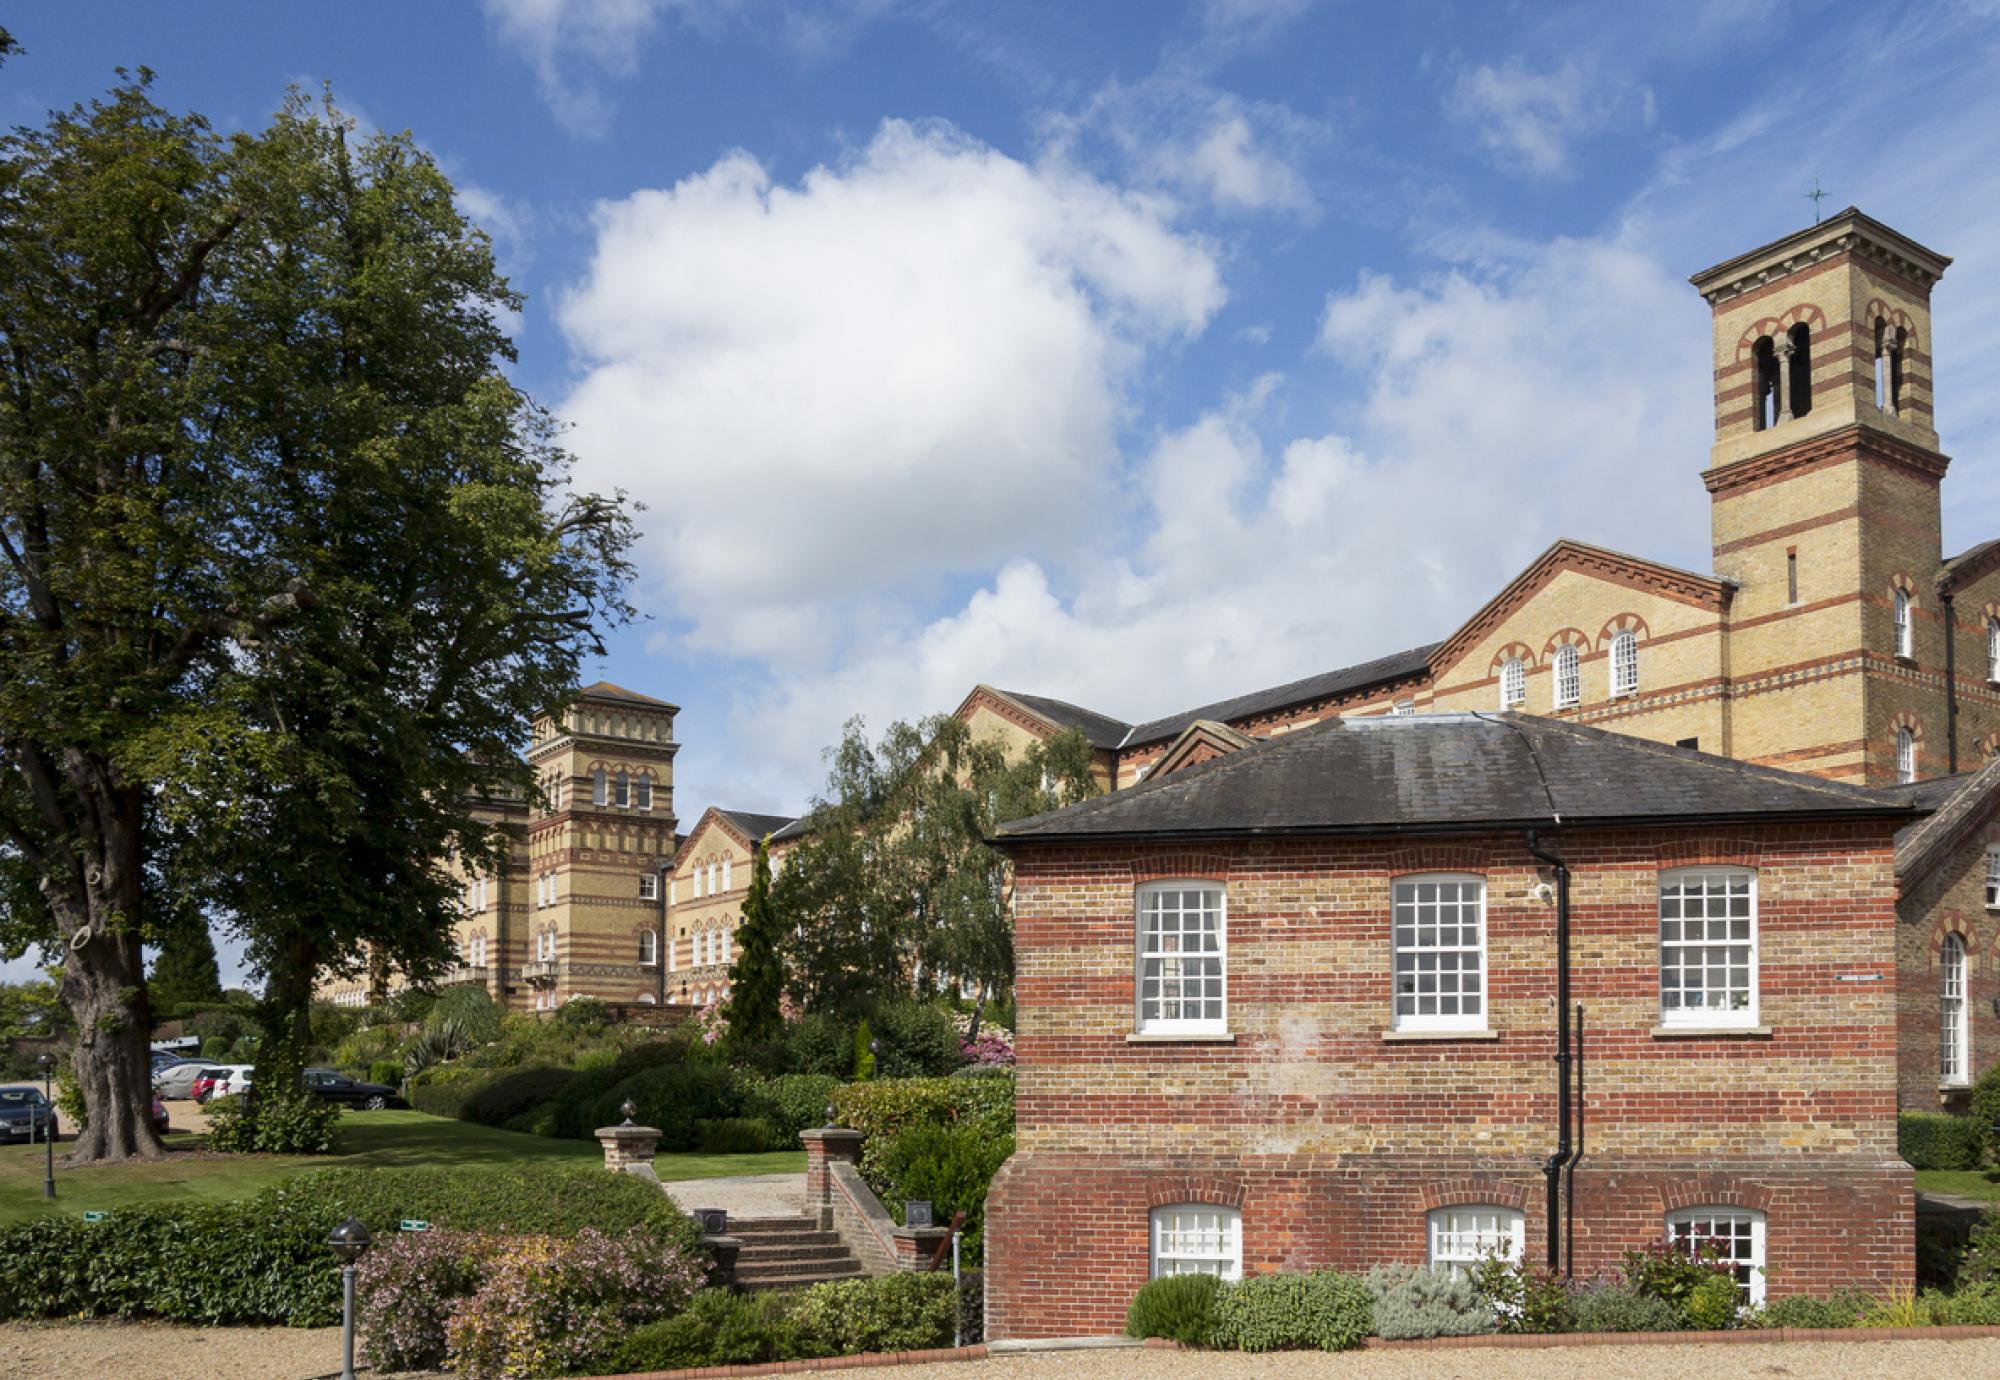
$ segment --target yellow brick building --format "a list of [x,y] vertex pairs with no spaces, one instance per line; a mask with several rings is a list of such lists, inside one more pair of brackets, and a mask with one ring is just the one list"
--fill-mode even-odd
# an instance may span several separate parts
[[[729,969],[735,954],[735,933],[742,920],[742,906],[750,881],[755,851],[761,842],[797,823],[792,817],[708,808],[686,836],[667,875],[666,1002],[704,1007],[726,1000],[729,988]],[[782,843],[772,844],[774,860],[782,854]]]

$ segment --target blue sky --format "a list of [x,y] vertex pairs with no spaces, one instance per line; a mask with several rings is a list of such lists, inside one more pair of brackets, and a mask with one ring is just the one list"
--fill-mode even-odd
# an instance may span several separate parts
[[570,421],[581,481],[644,500],[640,625],[620,632],[596,673],[682,704],[676,809],[799,810],[820,779],[819,752],[853,713],[872,723],[951,708],[977,680],[1069,698],[1124,718],[1143,717],[1442,637],[1549,540],[1568,535],[1706,569],[1707,334],[1687,274],[1810,222],[1813,182],[1957,260],[1936,296],[1937,421],[1955,465],[1945,491],[1948,548],[2000,532],[2000,83],[2000,4],[1406,4],[1297,0],[990,4],[865,0],[515,0],[407,5],[99,4],[30,7],[6,20],[29,53],[0,70],[0,119],[19,124],[103,90],[118,65],[152,67],[160,99],[234,128],[260,125],[291,83],[325,82],[365,125],[413,131],[444,165],[530,303],[517,324],[521,382]]

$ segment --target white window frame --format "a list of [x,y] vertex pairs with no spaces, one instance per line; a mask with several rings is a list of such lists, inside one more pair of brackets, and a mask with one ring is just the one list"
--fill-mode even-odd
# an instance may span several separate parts
[[634,807],[641,811],[649,811],[653,808],[652,799],[652,780],[650,775],[642,773],[633,779]]
[[612,803],[619,808],[629,807],[631,796],[631,778],[628,772],[621,770],[613,777],[613,786]]
[[1990,911],[2000,911],[2000,846],[1990,846],[1986,851],[1985,891],[1985,908]]
[[[1391,962],[1392,985],[1391,1028],[1398,1031],[1481,1031],[1488,1028],[1491,995],[1487,989],[1486,878],[1474,873],[1424,873],[1393,877],[1390,884]],[[1403,1011],[1405,1004],[1420,1006],[1426,994],[1441,1008],[1451,1000],[1463,1005],[1469,997],[1479,1008],[1476,1013]],[[1476,943],[1467,947],[1462,941],[1466,887],[1474,887]],[[1437,941],[1447,905],[1457,911],[1450,926],[1459,940],[1448,946]],[[1474,990],[1466,991],[1462,982],[1468,952],[1475,957]],[[1420,989],[1426,973],[1434,977],[1435,990],[1427,994]],[[1447,900],[1443,888],[1454,888],[1456,893]],[[1423,963],[1427,954],[1434,961],[1428,969]],[[1448,980],[1454,991],[1444,992]],[[1424,943],[1426,931],[1434,937]],[[1403,990],[1407,979],[1412,990]]]
[[1896,767],[1898,784],[1913,784],[1917,778],[1916,765],[1916,747],[1914,731],[1906,725],[1897,727],[1895,741]]
[[669,875],[667,881],[667,899],[669,908],[677,904],[677,877]]
[[1912,658],[1912,623],[1911,612],[1912,602],[1908,592],[1898,587],[1893,596],[1892,617],[1895,655],[1902,658]]
[[720,868],[717,861],[711,860],[708,865],[708,875],[707,880],[708,894],[713,895],[719,894],[718,884]]
[[1940,1084],[1947,1086],[1965,1086],[1971,1083],[1967,991],[1967,951],[1963,936],[1956,932],[1946,934],[1941,944],[1939,962],[1940,1024]]
[[726,928],[720,932],[720,962],[726,965],[732,962],[732,931]]
[[[1135,1030],[1141,1034],[1220,1034],[1228,1032],[1227,888],[1219,881],[1192,878],[1149,882],[1136,887],[1134,916],[1135,934],[1134,1005]],[[1175,969],[1184,956],[1206,957],[1189,951],[1149,947],[1149,910],[1158,896],[1195,891],[1212,897],[1212,903],[1203,904],[1200,913],[1214,912],[1214,930],[1218,1015],[1192,1018],[1183,1016],[1147,1015],[1149,981],[1157,982],[1159,994],[1150,999],[1163,1010],[1167,1003],[1165,992],[1168,981],[1185,981]],[[1155,976],[1149,980],[1149,965],[1158,964]],[[1209,999],[1205,993],[1198,999],[1205,1006]],[[1208,979],[1203,975],[1192,980],[1205,983]],[[1182,914],[1177,901],[1174,914]]]
[[1185,1202],[1153,1208],[1149,1215],[1149,1277],[1200,1273],[1214,1275],[1225,1281],[1239,1280],[1242,1275],[1242,1235],[1240,1210],[1231,1207]]
[[1458,1276],[1476,1268],[1485,1257],[1496,1254],[1509,1261],[1521,1261],[1525,1249],[1524,1216],[1522,1211],[1489,1202],[1438,1207],[1426,1214],[1427,1260],[1429,1268]]
[[[1701,1028],[1755,1027],[1758,1023],[1760,980],[1759,878],[1753,869],[1727,866],[1695,866],[1662,870],[1656,882],[1656,964],[1659,1018],[1662,1026]],[[1685,991],[1682,986],[1669,987],[1669,949],[1682,959],[1692,950],[1727,949],[1745,945],[1746,1004],[1739,1008],[1668,1006],[1668,991]],[[1686,938],[1686,885],[1699,878],[1704,885],[1703,910],[1708,910],[1706,887],[1717,880],[1747,882],[1747,940],[1734,937],[1734,917],[1701,915],[1705,933],[1695,942]],[[1711,941],[1706,932],[1710,922],[1718,918],[1726,923],[1722,939]],[[1673,898],[1677,915],[1668,917],[1668,887],[1681,888],[1681,894]],[[1673,966],[1677,977],[1692,971],[1696,965],[1683,961]],[[1706,952],[1699,966],[1704,977],[1718,965],[1708,964]],[[1726,960],[1720,967],[1725,971],[1738,965]],[[1669,939],[1669,923],[1675,924],[1674,938]]]
[[1509,657],[1502,665],[1499,680],[1499,706],[1504,712],[1526,702],[1526,669],[1524,661],[1518,657]]
[[722,890],[725,894],[733,888],[732,877],[732,856],[726,854],[722,861]]
[[[1677,1210],[1668,1214],[1665,1220],[1668,1239],[1676,1243],[1686,1241],[1692,1256],[1704,1241],[1726,1239],[1732,1244],[1730,1258],[1739,1272],[1739,1294],[1750,1307],[1760,1306],[1765,1297],[1766,1249],[1766,1215],[1759,1210],[1725,1205],[1705,1205]],[[1730,1236],[1721,1239],[1711,1230],[1718,1221],[1726,1221],[1730,1227]],[[1738,1241],[1747,1242],[1748,1257],[1739,1257],[1735,1248]],[[1748,1233],[1738,1234],[1739,1225],[1748,1225]]]
[[1575,645],[1571,644],[1559,648],[1555,654],[1552,678],[1552,706],[1557,709],[1573,708],[1580,704],[1581,692],[1580,667],[1580,655]]
[[653,929],[644,929],[639,932],[639,962],[642,967],[658,966],[658,937]]
[[597,806],[605,806],[608,802],[608,794],[609,784],[606,770],[600,767],[594,770],[592,774],[592,805]]
[[640,874],[639,881],[639,897],[643,900],[657,900],[659,896],[659,888],[658,875],[650,872]]
[[1612,638],[1609,658],[1610,674],[1609,693],[1613,698],[1637,694],[1639,685],[1638,638],[1635,631],[1628,629],[1619,632]]

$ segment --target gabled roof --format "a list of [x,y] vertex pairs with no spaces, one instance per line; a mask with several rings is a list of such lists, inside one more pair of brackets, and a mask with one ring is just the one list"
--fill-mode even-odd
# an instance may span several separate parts
[[675,712],[679,712],[679,707],[668,702],[630,690],[607,681],[600,680],[577,691],[577,698],[626,703]]
[[1388,716],[1339,720],[1277,737],[1167,777],[1001,827],[995,841],[1005,847],[1049,841],[1431,832],[1487,828],[1845,817],[1908,818],[1917,807],[1865,789],[1535,716],[1510,713]]
[[1687,604],[1720,610],[1733,594],[1734,586],[1715,578],[1604,548],[1563,538],[1552,544],[1439,646],[1432,665],[1442,667],[1456,661],[1560,573],[1571,571],[1650,592]]
[[706,809],[688,832],[676,843],[676,859],[689,842],[699,837],[711,820],[733,835],[747,847],[754,848],[768,836],[774,835],[797,822],[793,817],[730,810],[711,806]]
[[1254,746],[1258,740],[1219,722],[1203,719],[1189,725],[1148,772],[1148,778],[1161,777],[1202,761]]
[[1896,872],[1904,893],[1918,880],[1954,852],[1972,834],[1991,819],[2000,796],[2000,758],[1978,770],[1906,785],[1874,788],[1884,798],[1904,800],[1927,815],[1899,831],[1896,837]]
[[1053,698],[1003,690],[990,686],[980,687],[1015,704],[1059,729],[1077,728],[1094,747],[1114,750],[1122,744],[1131,727],[1123,721]]
[[1134,726],[1121,746],[1132,746],[1175,737],[1198,720],[1230,723],[1288,707],[1426,673],[1438,644],[1433,643],[1210,704]]
[[1949,593],[2000,565],[2000,538],[1980,543],[1962,553],[1943,562],[1935,580],[1936,587],[1941,591]]

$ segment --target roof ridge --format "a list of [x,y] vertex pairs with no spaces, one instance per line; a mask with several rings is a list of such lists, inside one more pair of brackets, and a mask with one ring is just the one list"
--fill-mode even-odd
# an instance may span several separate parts
[[1820,792],[1841,800],[1882,802],[1871,788],[1833,781],[1826,778],[1706,752],[1698,748],[1688,748],[1616,732],[1591,725],[1504,710],[1504,717],[1575,735],[1617,740],[1651,755],[1669,756],[1708,769],[1734,774],[1751,774],[1767,779],[1778,780],[1795,787]]

